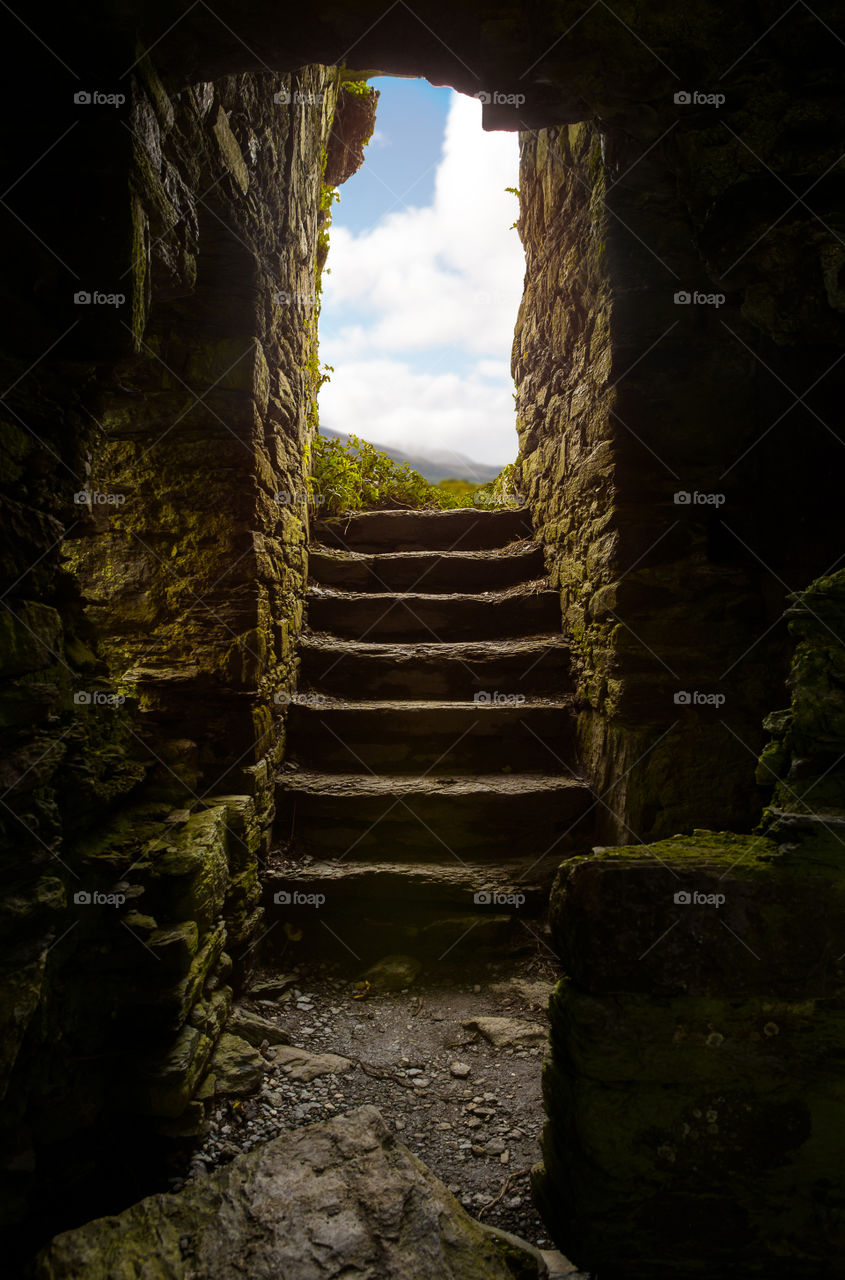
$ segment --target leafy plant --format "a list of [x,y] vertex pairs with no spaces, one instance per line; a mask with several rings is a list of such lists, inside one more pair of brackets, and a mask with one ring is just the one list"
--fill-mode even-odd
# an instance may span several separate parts
[[517,464],[510,464],[492,484],[476,486],[453,480],[435,486],[407,464],[396,462],[369,442],[350,433],[347,444],[336,438],[316,435],[311,443],[309,488],[312,500],[327,515],[382,508],[445,509],[480,506],[494,507],[515,505],[520,499],[513,482]]

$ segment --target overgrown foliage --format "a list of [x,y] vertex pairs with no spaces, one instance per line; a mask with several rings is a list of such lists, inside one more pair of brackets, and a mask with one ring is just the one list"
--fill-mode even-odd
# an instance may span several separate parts
[[370,443],[350,433],[347,444],[336,438],[317,435],[311,443],[309,487],[313,503],[325,514],[333,515],[347,512],[382,508],[445,509],[480,506],[499,507],[517,505],[523,501],[518,489],[519,462],[507,466],[493,482],[481,486],[449,479],[435,486],[405,463],[398,463]]

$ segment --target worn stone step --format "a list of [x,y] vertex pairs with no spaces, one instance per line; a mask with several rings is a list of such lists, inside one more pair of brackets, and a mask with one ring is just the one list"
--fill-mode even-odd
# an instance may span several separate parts
[[450,640],[521,635],[531,632],[549,631],[561,625],[560,599],[556,591],[531,584],[524,587],[481,595],[456,594],[384,593],[377,595],[327,590],[313,587],[307,591],[308,625],[313,629],[353,639]]
[[571,757],[574,743],[574,716],[570,702],[530,701],[523,694],[497,696],[511,699],[507,702],[437,701],[362,701],[307,697],[292,706],[288,723],[291,758],[304,767],[326,770],[419,774],[430,768],[467,773],[558,771],[561,760]]
[[[365,910],[378,914],[399,909],[431,908],[487,915],[498,912],[523,913],[526,917],[537,916],[547,909],[549,891],[563,859],[555,853],[538,858],[530,854],[521,859],[492,864],[469,862],[460,863],[448,857],[446,861],[427,863],[396,863],[317,860],[303,863],[288,861],[278,852],[270,854],[263,877],[264,901],[268,912],[285,905],[293,913],[306,913],[314,909],[314,905],[295,895],[319,895],[323,900],[318,908],[328,913]],[[277,893],[290,900],[276,901]]]
[[466,777],[347,774],[296,770],[280,775],[278,789],[280,839],[292,841],[297,850],[308,855],[372,861],[443,861],[446,854],[460,861],[490,862],[530,853],[565,852],[586,838],[584,820],[592,809],[591,791],[584,783],[571,777],[542,774],[489,774]]
[[311,530],[312,541],[316,543],[370,553],[415,550],[427,551],[474,550],[504,546],[512,541],[531,536],[532,529],[529,510],[525,507],[517,509],[491,510],[471,508],[448,511],[375,511],[315,521]]
[[351,954],[359,960],[362,968],[390,954],[412,955],[428,962],[445,961],[451,965],[466,958],[477,960],[480,954],[497,958],[537,949],[537,923],[530,924],[517,916],[496,912],[461,912],[422,906],[412,912],[393,910],[378,911],[362,906],[358,911],[334,914],[308,908],[295,913],[288,907],[268,908],[265,915],[270,924],[261,948],[266,962],[278,956],[279,962],[289,961],[288,932],[273,927],[277,922],[292,925],[298,930],[297,953],[328,962],[340,960],[348,965]]
[[[287,862],[278,854],[271,854],[263,881],[265,915],[270,928],[278,921],[300,929],[305,950],[333,953],[345,948],[366,959],[397,951],[435,959],[488,950],[500,953],[535,947],[551,888],[561,860],[557,855],[491,865],[453,861],[424,864],[335,861]],[[280,941],[288,935],[278,930]]]
[[327,634],[313,633],[304,637],[300,644],[302,688],[349,699],[442,699],[471,700],[476,693],[537,695],[557,699],[571,692],[570,647],[559,633],[497,640],[443,643],[433,642],[387,643],[349,642]]
[[369,554],[315,546],[309,551],[309,579],[311,583],[346,591],[381,593],[419,590],[426,593],[483,591],[505,588],[541,577],[545,571],[542,551],[538,544],[525,540],[503,549],[489,550],[436,552],[428,551],[411,551],[386,554]]

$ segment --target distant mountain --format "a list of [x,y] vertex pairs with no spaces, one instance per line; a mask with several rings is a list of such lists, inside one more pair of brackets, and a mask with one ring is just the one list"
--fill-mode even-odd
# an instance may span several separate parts
[[[491,481],[497,476],[505,464],[499,466],[477,462],[460,453],[445,449],[433,450],[427,453],[410,454],[362,436],[397,463],[406,463],[433,484],[446,479],[459,479],[481,484]],[[346,445],[349,435],[320,427],[320,435],[338,439]]]

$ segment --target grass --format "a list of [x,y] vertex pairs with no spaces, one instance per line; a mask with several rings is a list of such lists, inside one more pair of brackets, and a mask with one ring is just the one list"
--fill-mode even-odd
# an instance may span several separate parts
[[508,464],[494,481],[481,485],[454,479],[432,484],[405,463],[397,463],[368,442],[350,433],[346,444],[334,438],[317,435],[311,444],[309,489],[313,503],[327,515],[378,509],[452,509],[468,507],[498,508],[521,505],[523,500],[519,490],[519,463]]

